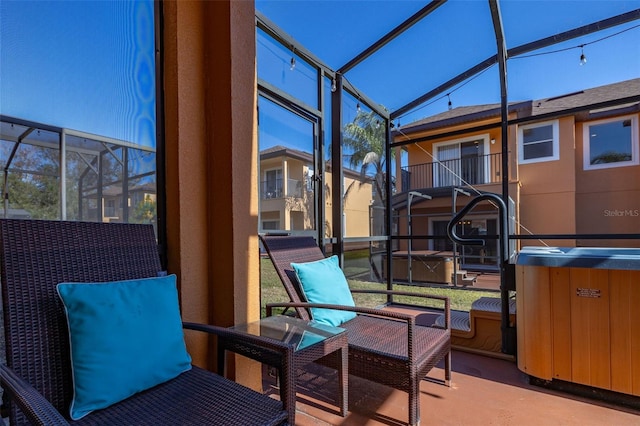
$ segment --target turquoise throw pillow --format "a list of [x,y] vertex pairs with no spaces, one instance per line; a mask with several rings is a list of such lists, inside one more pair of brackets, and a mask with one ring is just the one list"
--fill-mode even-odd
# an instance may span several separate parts
[[94,410],[105,408],[134,394],[164,382],[175,377],[191,368],[191,359],[186,350],[179,309],[175,275],[105,283],[61,283],[57,285],[57,290],[65,308],[69,330],[74,394],[70,409],[71,419],[78,420]]
[[[340,269],[337,256],[334,256],[318,261],[303,263],[291,263],[302,286],[303,291],[308,301],[312,303],[322,303],[351,306],[355,306],[347,281],[342,270]],[[337,326],[356,317],[356,313],[351,311],[344,311],[316,308],[311,308],[311,312],[314,320],[318,322],[333,326]]]

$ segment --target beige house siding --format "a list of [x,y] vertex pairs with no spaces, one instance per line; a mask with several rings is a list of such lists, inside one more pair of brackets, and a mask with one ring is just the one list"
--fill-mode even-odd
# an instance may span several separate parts
[[[306,153],[300,153],[310,159],[306,161],[287,155],[283,148],[283,155],[262,159],[260,163],[260,186],[261,190],[260,219],[259,231],[269,231],[262,226],[267,222],[278,222],[280,230],[302,231],[314,229],[315,217],[314,193],[306,189],[307,178],[311,175],[310,154]],[[352,176],[360,176],[356,173],[347,171],[344,180],[344,188],[352,186],[345,201],[344,210],[345,222],[344,237],[369,237],[369,207],[372,201],[372,186],[370,182],[360,183],[360,179]],[[331,199],[332,190],[331,186],[332,178],[330,172],[326,172],[324,176],[325,208],[325,237],[333,237],[333,219],[331,213],[332,204]],[[265,195],[265,184],[267,171],[282,169],[282,194]]]
[[344,201],[344,214],[345,224],[344,237],[366,237],[370,236],[370,214],[369,210],[373,200],[372,193],[372,185],[368,182],[361,184],[359,180],[345,176],[344,181],[345,189],[351,185],[351,189],[347,197]]

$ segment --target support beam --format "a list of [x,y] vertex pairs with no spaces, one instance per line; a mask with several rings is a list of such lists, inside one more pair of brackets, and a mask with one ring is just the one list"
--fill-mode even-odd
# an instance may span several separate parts
[[589,24],[545,38],[513,48],[508,50],[508,57],[511,58],[545,47],[563,42],[589,34],[597,32],[629,22],[640,19],[640,9],[636,9],[613,17]]
[[[340,265],[343,266],[344,257],[343,254],[344,245],[343,220],[343,174],[342,157],[343,153],[342,140],[342,109],[343,87],[343,80],[342,75],[338,73],[335,78],[336,80],[336,90],[332,92],[331,123],[332,140],[331,144],[331,157],[332,189],[331,193],[332,201],[332,234],[334,238],[333,249],[333,253],[339,257]],[[325,245],[320,245],[323,249]]]
[[507,77],[507,51],[500,10],[497,0],[489,0],[489,3],[497,47],[497,54],[499,70],[501,97],[502,170],[502,198],[504,205],[501,217],[503,223],[500,229],[501,246],[503,247],[500,257],[500,278],[501,312],[502,352],[511,355],[515,355],[516,349],[515,329],[510,324],[509,285],[508,280],[514,276],[508,273],[508,226],[504,218],[508,216],[509,194],[509,175],[508,168],[509,164],[508,157],[509,148],[508,133],[508,100]]
[[442,5],[447,1],[445,0],[434,0],[421,9],[396,27],[377,41],[340,68],[339,67],[338,72],[343,74],[352,69],[398,36]]
[[473,76],[478,74],[493,65],[497,62],[497,57],[495,56],[490,57],[446,82],[428,92],[405,105],[392,112],[389,116],[392,120],[401,116],[427,101],[451,88]]
[[[387,184],[385,190],[385,218],[386,228],[385,233],[387,237],[385,250],[386,256],[386,272],[387,290],[393,290],[393,273],[392,250],[392,242],[391,238],[393,226],[392,192],[391,181],[391,142],[392,142],[390,121],[389,118],[385,118],[385,148],[386,168],[385,173]],[[399,167],[395,170],[401,181],[401,168]],[[387,295],[387,303],[393,303],[392,295]]]
[[[573,39],[579,37],[640,19],[640,8],[632,11],[577,28],[515,47],[507,51],[507,57],[512,58],[536,50]],[[498,62],[498,57],[495,55],[488,58],[428,92],[394,111],[390,115],[392,120],[401,116],[441,93],[486,69]]]
[[312,64],[322,69],[325,74],[331,77],[333,77],[335,73],[329,66],[322,62],[319,58],[270,20],[263,14],[256,9],[255,14],[257,27],[265,31],[268,35],[281,44],[295,51],[295,54],[303,58]]
[[433,198],[429,195],[423,194],[417,191],[409,191],[407,197],[407,223],[408,231],[407,233],[409,238],[408,241],[407,262],[408,274],[408,281],[410,285],[412,282],[412,224],[411,207],[414,197],[422,198],[427,200],[431,200]]

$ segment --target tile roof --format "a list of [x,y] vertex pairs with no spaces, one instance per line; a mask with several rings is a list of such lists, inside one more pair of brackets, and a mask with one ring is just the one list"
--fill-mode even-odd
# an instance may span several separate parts
[[283,156],[294,158],[304,161],[312,161],[314,157],[310,153],[287,147],[281,145],[277,145],[260,151],[260,158],[261,160]]
[[593,88],[545,99],[538,100],[533,102],[532,115],[536,115],[545,114],[551,112],[561,112],[565,110],[626,98],[633,96],[640,96],[640,78]]
[[[570,93],[548,98],[530,101],[516,102],[509,103],[509,112],[517,111],[519,117],[528,116],[534,117],[549,114],[562,115],[563,112],[602,103],[633,97],[637,97],[632,104],[640,104],[640,78],[629,80]],[[448,111],[428,117],[400,127],[403,132],[424,130],[445,127],[486,119],[500,117],[500,103],[457,107]],[[617,106],[624,107],[629,105]]]

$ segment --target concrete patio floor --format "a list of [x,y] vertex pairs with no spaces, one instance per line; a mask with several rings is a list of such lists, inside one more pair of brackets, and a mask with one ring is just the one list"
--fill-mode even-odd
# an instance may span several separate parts
[[[421,425],[640,425],[640,410],[606,403],[528,384],[528,377],[517,369],[517,365],[512,361],[457,351],[452,354],[453,375],[451,388],[429,380],[423,380],[421,386]],[[301,373],[298,379],[298,395],[296,424],[301,426],[332,425],[401,425],[407,422],[407,394],[351,375],[349,385],[349,411],[346,417],[339,416],[334,399],[337,392],[336,372],[313,364],[309,369]],[[437,381],[443,379],[443,370],[437,367],[427,376]],[[267,385],[276,396],[275,382]]]

